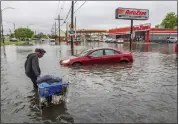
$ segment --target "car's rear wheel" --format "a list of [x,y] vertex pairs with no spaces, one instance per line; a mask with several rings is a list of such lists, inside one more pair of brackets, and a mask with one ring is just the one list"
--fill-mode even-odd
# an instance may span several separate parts
[[82,66],[82,63],[78,62],[76,62],[71,65],[74,67],[78,67]]
[[129,62],[127,60],[124,60],[120,61],[120,64],[127,64]]

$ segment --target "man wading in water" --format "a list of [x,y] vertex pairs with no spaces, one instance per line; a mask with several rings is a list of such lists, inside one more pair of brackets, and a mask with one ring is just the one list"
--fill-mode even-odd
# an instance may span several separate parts
[[40,77],[41,71],[39,66],[39,62],[38,58],[42,58],[43,56],[43,55],[47,52],[43,49],[36,48],[35,53],[32,53],[27,56],[27,59],[25,63],[25,72],[26,74],[31,80],[33,82],[34,88],[37,88],[37,82],[36,82],[39,77]]

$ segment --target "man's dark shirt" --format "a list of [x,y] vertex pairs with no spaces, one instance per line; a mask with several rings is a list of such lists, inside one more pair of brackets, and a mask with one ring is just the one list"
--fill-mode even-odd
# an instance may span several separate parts
[[32,53],[28,55],[27,58],[26,62],[25,63],[25,73],[28,75],[26,76],[32,77],[36,77],[40,76],[41,72],[39,65],[39,63],[38,56],[34,53]]

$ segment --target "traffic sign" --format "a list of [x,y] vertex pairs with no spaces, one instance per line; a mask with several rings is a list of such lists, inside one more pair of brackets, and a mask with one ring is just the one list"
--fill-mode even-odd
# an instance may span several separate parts
[[73,30],[69,31],[69,34],[74,34],[75,32],[76,31]]
[[73,28],[74,26],[75,25],[69,24],[69,28]]
[[133,33],[131,35],[131,39],[134,39],[135,37],[135,32],[133,30]]

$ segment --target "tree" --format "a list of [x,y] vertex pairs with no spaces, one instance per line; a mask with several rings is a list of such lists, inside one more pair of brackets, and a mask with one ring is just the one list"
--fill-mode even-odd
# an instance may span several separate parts
[[55,35],[50,35],[49,37],[52,39],[55,39],[59,36]]
[[14,33],[11,33],[10,36],[10,38],[14,38],[15,37]]
[[178,25],[178,19],[177,15],[173,12],[169,12],[171,13],[167,13],[166,17],[163,19],[161,25],[162,25],[166,28],[171,28],[172,29],[176,26]]
[[42,38],[46,38],[46,35],[42,34],[44,33],[40,33],[36,35],[34,35],[34,38],[40,38],[38,39]]
[[160,24],[156,24],[158,25],[155,25],[155,28],[159,28]]
[[27,28],[19,28],[15,30],[15,37],[20,39],[31,38],[32,38],[32,37],[34,34],[34,32]]

